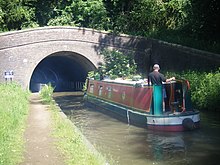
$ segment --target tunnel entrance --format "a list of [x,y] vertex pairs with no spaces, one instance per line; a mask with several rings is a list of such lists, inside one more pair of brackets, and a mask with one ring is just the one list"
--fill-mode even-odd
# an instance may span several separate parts
[[34,70],[32,75],[31,78],[29,87],[31,92],[39,92],[42,87],[46,84],[51,83],[51,85],[55,88],[54,90],[55,92],[72,91],[78,91],[82,90],[88,71],[94,70],[96,68],[95,67],[88,59],[81,55],[73,52],[58,52],[48,56],[40,62]]

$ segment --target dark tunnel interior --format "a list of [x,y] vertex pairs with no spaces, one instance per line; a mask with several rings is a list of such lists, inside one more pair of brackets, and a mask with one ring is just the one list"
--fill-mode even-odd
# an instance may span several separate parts
[[88,71],[96,69],[95,68],[95,66],[87,59],[81,55],[71,52],[58,52],[47,57],[40,62],[35,69],[32,75],[30,82],[30,91],[33,92],[39,92],[42,87],[46,84],[52,83],[51,84],[54,88],[54,92],[73,91],[78,91],[82,90]]

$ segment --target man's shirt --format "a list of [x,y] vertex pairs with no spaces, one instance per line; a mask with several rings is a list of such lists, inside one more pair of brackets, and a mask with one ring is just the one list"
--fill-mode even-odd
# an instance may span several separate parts
[[166,79],[163,74],[162,74],[157,71],[155,71],[151,72],[148,76],[148,83],[152,82],[150,83],[153,85],[162,85],[162,82],[166,82]]

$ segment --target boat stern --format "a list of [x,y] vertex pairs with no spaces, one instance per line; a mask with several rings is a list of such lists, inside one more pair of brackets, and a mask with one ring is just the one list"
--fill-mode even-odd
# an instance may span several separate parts
[[191,112],[173,113],[157,116],[156,115],[152,115],[147,117],[147,125],[149,129],[163,131],[170,131],[174,132],[183,131],[189,131],[194,130],[200,128],[200,116],[198,111],[193,111]]

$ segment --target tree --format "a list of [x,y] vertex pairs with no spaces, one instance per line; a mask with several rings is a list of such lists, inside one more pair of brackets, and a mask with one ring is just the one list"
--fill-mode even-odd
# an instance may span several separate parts
[[208,40],[212,40],[219,41],[220,37],[220,1],[216,0],[191,0],[192,2],[192,12],[190,25],[192,25],[189,28],[196,38]]
[[73,1],[68,1],[65,6],[63,5],[58,5],[55,11],[56,11],[56,16],[52,18],[48,21],[48,25],[71,25],[75,26],[91,28],[98,29],[103,29],[108,30],[109,28],[109,20],[107,16],[106,10],[102,2],[102,0],[90,0],[86,1],[80,0],[77,0]]
[[[117,16],[113,16],[114,20],[114,29],[120,32],[137,35],[145,35],[154,32],[154,33],[162,29],[176,29],[181,28],[187,24],[188,22],[191,6],[190,0],[168,0],[164,1],[158,0],[141,0],[137,1],[128,1],[129,6],[121,11],[117,10]],[[119,4],[118,0],[114,3]]]
[[0,27],[2,31],[18,30],[22,29],[22,27],[26,26],[30,26],[33,21],[32,21],[34,14],[34,10],[28,6],[28,0],[1,0],[0,3],[0,12],[1,10],[0,19]]

